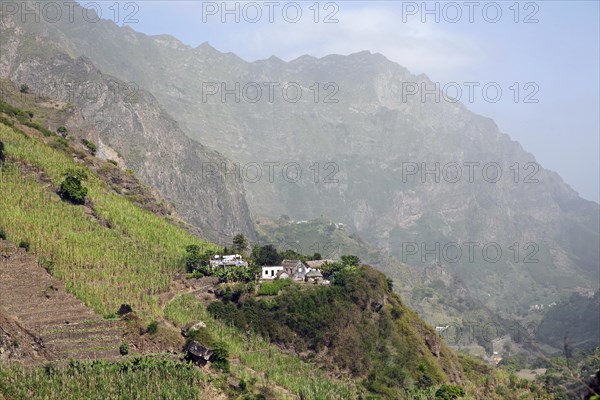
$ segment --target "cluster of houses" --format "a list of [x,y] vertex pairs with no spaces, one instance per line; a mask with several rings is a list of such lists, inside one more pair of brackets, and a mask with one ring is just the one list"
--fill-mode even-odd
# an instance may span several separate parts
[[263,280],[286,279],[291,279],[295,281],[319,284],[329,284],[329,281],[324,278],[319,268],[326,262],[334,262],[331,260],[324,260],[308,261],[304,262],[299,260],[283,260],[281,265],[273,266],[262,266],[261,279]]
[[[324,278],[319,268],[326,262],[335,262],[332,260],[322,260],[312,261],[290,260],[284,259],[280,265],[272,266],[263,266],[261,271],[260,280],[289,279],[299,282],[304,282],[318,284],[329,284],[329,281]],[[215,269],[233,267],[247,267],[248,263],[240,254],[233,255],[213,255],[209,261],[210,269]]]

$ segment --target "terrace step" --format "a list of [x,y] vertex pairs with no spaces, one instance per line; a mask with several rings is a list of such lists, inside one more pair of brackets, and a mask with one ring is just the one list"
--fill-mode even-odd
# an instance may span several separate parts
[[0,240],[0,305],[9,315],[42,340],[50,360],[64,362],[71,359],[103,359],[116,360],[123,359],[118,350],[124,334],[124,325],[123,321],[106,320],[91,310],[81,301],[67,291],[64,283],[48,274],[46,270],[39,266],[36,259],[7,241]]

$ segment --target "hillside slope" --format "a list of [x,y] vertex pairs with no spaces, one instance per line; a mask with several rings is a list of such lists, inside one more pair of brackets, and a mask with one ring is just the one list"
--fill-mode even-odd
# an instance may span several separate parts
[[[290,329],[311,329],[311,315],[328,323],[322,333],[333,332],[332,343],[305,342],[307,346],[321,349],[315,360],[291,350],[302,343],[285,336],[277,338],[259,330],[232,326],[212,316],[200,299],[190,294],[178,296],[162,307],[158,297],[173,288],[173,277],[182,271],[185,245],[194,244],[205,250],[218,250],[218,246],[196,239],[167,217],[154,214],[118,193],[89,167],[91,155],[77,151],[76,144],[63,139],[44,128],[30,128],[29,115],[4,105],[0,129],[4,160],[0,173],[0,226],[8,238],[29,248],[29,254],[8,245],[6,269],[2,269],[2,307],[48,338],[48,349],[59,355],[47,357],[115,357],[120,322],[103,321],[63,291],[63,287],[101,315],[114,314],[122,303],[130,304],[141,319],[130,319],[127,326],[146,332],[145,321],[166,319],[179,328],[190,322],[204,320],[209,334],[226,345],[231,355],[231,371],[218,372],[215,380],[180,363],[133,359],[120,363],[71,364],[61,369],[22,370],[11,366],[0,365],[0,392],[11,398],[22,398],[24,381],[43,398],[76,398],[83,393],[91,399],[100,396],[92,382],[100,382],[115,393],[115,398],[127,398],[127,393],[155,393],[159,389],[171,393],[194,393],[193,398],[211,393],[237,399],[258,390],[268,398],[340,399],[413,397],[410,393],[433,393],[445,383],[464,384],[468,399],[479,398],[481,393],[489,393],[488,398],[499,399],[509,389],[531,396],[540,389],[526,387],[507,389],[506,376],[498,375],[493,386],[486,388],[483,383],[486,375],[495,376],[496,371],[472,360],[455,355],[416,314],[401,304],[400,299],[390,292],[385,276],[367,267],[364,281],[357,281],[340,304],[334,319],[323,302],[308,300],[319,291],[305,290],[298,299],[313,311],[274,309],[270,327],[284,333]],[[89,189],[85,204],[76,205],[65,201],[56,193],[64,172],[74,168],[87,171],[84,185]],[[345,321],[359,323],[349,332],[376,335],[382,347],[359,336],[348,341],[341,326]],[[244,392],[230,387],[230,378],[246,381]],[[164,322],[158,329],[160,335],[180,334]],[[294,325],[281,319],[295,314],[306,322]],[[352,364],[378,373],[372,380],[361,370],[352,371]],[[353,345],[367,346],[358,359],[352,349]],[[185,383],[174,386],[169,378],[180,375]],[[36,256],[53,278],[40,268],[31,256]],[[425,375],[429,376],[417,386],[413,380]],[[152,385],[147,384],[149,375],[156,379]],[[406,384],[406,391],[397,385],[401,381]],[[339,289],[332,288],[332,294],[341,295]],[[303,342],[311,336],[298,335]],[[15,346],[9,345],[13,360]],[[69,340],[78,337],[81,345]],[[11,322],[8,332],[16,332]],[[27,335],[11,333],[11,338]],[[124,387],[122,379],[132,379]],[[105,168],[117,168],[107,162]]]
[[[73,22],[19,24],[19,28],[41,40],[50,40],[72,57],[86,56],[102,70],[151,90],[189,134],[245,166],[255,162],[262,166],[263,179],[250,183],[253,175],[246,176],[249,206],[256,215],[276,216],[286,214],[295,219],[310,219],[323,215],[349,225],[372,245],[409,264],[420,264],[421,254],[408,256],[404,243],[423,243],[429,248],[454,243],[479,242],[479,250],[488,243],[497,243],[504,252],[499,261],[491,263],[479,255],[471,263],[463,245],[463,257],[448,266],[484,305],[508,317],[527,313],[533,303],[549,304],[579,286],[597,291],[599,264],[599,205],[582,199],[555,173],[541,168],[533,157],[488,119],[470,112],[464,105],[441,96],[439,102],[432,96],[403,96],[404,83],[434,86],[425,75],[416,76],[381,55],[363,52],[346,56],[332,55],[317,59],[307,55],[286,63],[274,57],[249,64],[233,54],[224,54],[204,44],[194,49],[169,36],[147,36],[105,20],[90,25],[79,17]],[[219,95],[206,96],[207,81],[231,88],[251,82],[299,83],[304,95],[297,103],[285,100],[278,89],[274,102],[269,102],[265,88],[260,102],[225,100]],[[3,71],[16,79],[26,76],[14,58],[4,56]],[[298,182],[281,176],[283,165],[298,162],[304,175]],[[496,162],[503,174],[498,182],[491,183],[482,166]],[[423,181],[421,173],[424,168],[433,169],[439,162],[440,182]],[[273,181],[267,178],[266,162],[280,163]],[[334,82],[339,91],[332,96],[337,102],[323,102],[334,90],[323,87],[326,82]],[[444,165],[460,165],[462,177],[454,183],[454,166],[441,172]],[[462,163],[479,163],[470,182],[468,168]],[[314,82],[321,84],[320,100],[314,100]],[[522,262],[533,250],[535,263]],[[419,171],[407,176],[407,163]],[[517,242],[519,259],[510,248]],[[493,167],[488,172],[495,178]]]
[[[35,337],[35,341],[44,351],[46,361],[77,359],[95,359],[114,360],[120,358],[119,349],[125,333],[123,323],[119,321],[109,321],[90,310],[78,299],[66,292],[64,283],[48,274],[48,272],[38,265],[37,259],[9,242],[0,240],[0,252],[2,259],[0,263],[0,308],[15,319],[18,324]],[[24,362],[35,362],[36,358],[23,354]]]
[[100,154],[107,158],[123,158],[127,160],[127,167],[135,171],[144,183],[158,189],[164,198],[174,203],[178,211],[186,221],[200,229],[204,237],[227,243],[234,234],[242,232],[252,239],[254,233],[241,182],[219,169],[211,170],[210,180],[206,178],[208,165],[220,165],[229,162],[222,155],[185,136],[174,119],[162,108],[153,95],[99,71],[88,57],[72,58],[59,50],[53,42],[42,38],[34,38],[8,18],[2,18],[0,25],[0,77],[15,83],[3,83],[2,91],[17,92],[21,84],[27,83],[37,99],[59,101],[66,109],[70,103],[76,105],[80,112],[67,121],[66,127],[71,130],[83,130],[88,140],[98,144]]

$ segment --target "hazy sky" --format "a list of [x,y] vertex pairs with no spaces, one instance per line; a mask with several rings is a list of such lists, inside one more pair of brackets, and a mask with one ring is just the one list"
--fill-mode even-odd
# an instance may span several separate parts
[[[455,95],[457,85],[462,91],[461,101],[474,111],[494,119],[501,130],[520,142],[527,151],[532,152],[543,167],[556,171],[584,198],[598,201],[600,176],[599,27],[599,1],[475,2],[429,2],[423,7],[423,1],[352,1],[316,2],[228,2],[226,7],[234,12],[226,15],[223,2],[179,1],[146,1],[122,2],[118,8],[110,1],[103,4],[103,16],[147,34],[167,33],[194,47],[206,41],[219,50],[234,53],[248,61],[267,58],[274,55],[287,61],[304,54],[320,57],[329,54],[348,54],[364,50],[379,52],[415,73],[425,73],[432,80],[453,89],[448,94]],[[473,99],[469,99],[469,89],[465,82],[476,82]],[[138,22],[127,23],[125,18],[133,12]],[[495,103],[497,86],[503,91]],[[488,93],[481,90],[487,83]]]

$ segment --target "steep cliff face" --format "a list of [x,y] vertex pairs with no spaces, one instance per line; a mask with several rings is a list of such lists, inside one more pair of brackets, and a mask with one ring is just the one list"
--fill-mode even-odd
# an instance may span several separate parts
[[[76,11],[74,22],[22,24],[23,30],[48,38],[72,57],[88,56],[101,70],[149,89],[181,124],[185,133],[242,164],[229,176],[239,178],[247,185],[249,206],[256,215],[278,216],[284,213],[295,219],[309,219],[324,215],[348,225],[374,245],[408,264],[419,265],[425,250],[439,248],[437,256],[464,281],[474,295],[493,309],[515,315],[536,302],[552,302],[560,293],[578,287],[597,288],[599,250],[598,205],[580,198],[557,174],[539,167],[534,157],[500,131],[493,121],[470,112],[464,105],[439,96],[408,95],[408,88],[434,87],[425,75],[416,76],[379,54],[363,52],[347,56],[332,55],[318,59],[306,55],[287,63],[276,58],[248,63],[232,54],[223,54],[205,44],[193,49],[168,36],[147,36],[107,21],[87,24]],[[462,257],[456,261],[455,247],[443,254],[445,244],[459,243]],[[437,183],[432,173],[423,179],[424,170],[437,170]],[[502,258],[495,260],[496,244],[501,248]],[[259,100],[255,102],[257,86],[263,89]],[[224,87],[238,93],[223,96]],[[275,84],[271,102],[269,81]],[[257,179],[257,164],[263,174]],[[303,96],[296,101],[298,87]],[[428,255],[425,266],[435,257]]]
[[126,162],[127,167],[133,170],[146,184],[158,188],[164,198],[172,202],[185,220],[200,229],[202,236],[226,244],[235,233],[243,233],[252,238],[254,233],[242,183],[233,176],[224,174],[221,169],[211,167],[228,162],[221,154],[202,145],[183,134],[176,121],[164,110],[150,93],[100,72],[87,57],[74,59],[59,51],[44,37],[27,33],[8,19],[4,19],[1,26],[2,50],[0,57],[0,76],[21,84],[25,83],[37,94],[76,105],[81,113],[81,118],[72,118],[70,129],[88,129],[89,139],[97,139],[102,155],[108,158],[117,151]]

